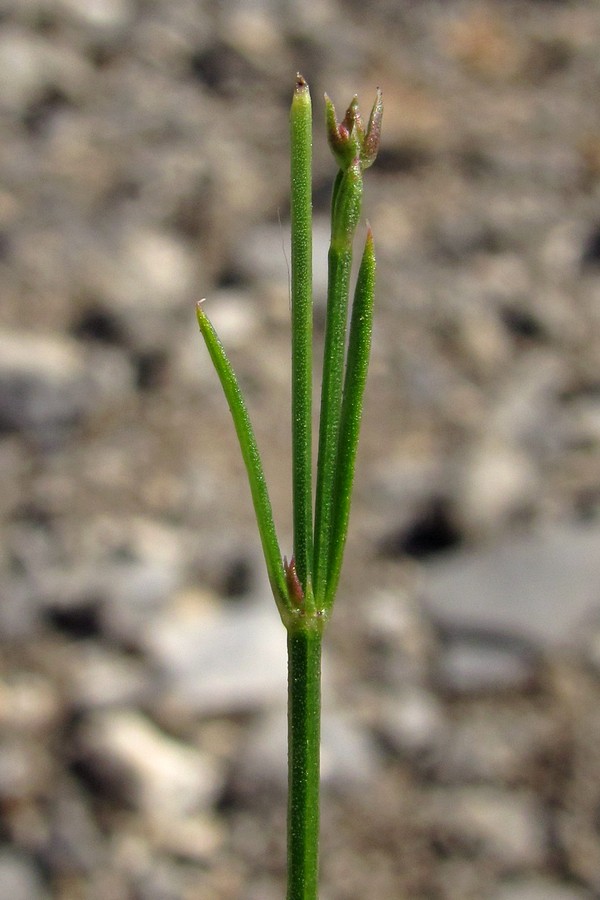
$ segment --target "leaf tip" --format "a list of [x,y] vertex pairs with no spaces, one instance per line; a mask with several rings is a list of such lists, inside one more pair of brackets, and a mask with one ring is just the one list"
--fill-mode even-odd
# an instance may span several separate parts
[[294,96],[300,97],[309,95],[309,86],[307,82],[301,73],[297,72],[296,77],[294,92]]
[[201,330],[207,321],[207,317],[204,311],[203,306],[206,298],[202,298],[195,303],[196,314],[197,320]]

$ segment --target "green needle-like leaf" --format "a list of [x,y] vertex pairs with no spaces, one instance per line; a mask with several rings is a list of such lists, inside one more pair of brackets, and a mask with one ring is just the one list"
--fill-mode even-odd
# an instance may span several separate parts
[[333,603],[338,585],[347,533],[364,395],[371,347],[376,264],[372,232],[369,226],[356,286],[352,310],[341,416],[339,431],[335,478],[332,500],[332,522],[330,534],[330,546],[325,605],[328,610]]
[[358,161],[336,178],[332,207],[332,228],[328,262],[329,266],[326,328],[324,349],[315,512],[315,545],[313,563],[313,583],[317,605],[321,602],[325,594],[331,542],[332,507],[341,406],[349,290],[352,261],[352,242],[360,214],[362,190],[362,175]]
[[291,296],[292,318],[291,338],[292,344],[292,449],[294,557],[297,575],[305,595],[310,594],[310,580],[312,564],[312,173],[312,112],[309,88],[302,76],[298,74],[290,114],[291,164]]
[[200,330],[219,378],[230,409],[248,476],[254,508],[268,575],[272,590],[283,620],[286,625],[290,618],[290,606],[286,581],[279,544],[277,539],[269,496],[260,455],[246,405],[235,373],[211,322],[205,313],[200,302],[197,306],[197,317]]

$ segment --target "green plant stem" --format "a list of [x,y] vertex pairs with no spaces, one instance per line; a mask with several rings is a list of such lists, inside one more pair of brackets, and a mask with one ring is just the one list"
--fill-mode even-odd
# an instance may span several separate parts
[[288,630],[288,875],[287,900],[316,900],[318,893],[319,801],[320,759],[321,651],[322,636],[320,623],[316,622],[310,627],[300,627]]
[[310,93],[306,81],[298,74],[290,116],[291,149],[292,301],[292,448],[294,553],[289,562],[282,560],[259,451],[237,378],[211,323],[199,303],[197,312],[199,326],[229,404],[247,473],[271,587],[288,636],[288,877],[287,900],[318,900],[321,680],[321,648],[323,628],[331,610],[340,572],[347,530],[363,397],[371,338],[375,267],[373,240],[369,229],[355,291],[347,354],[346,335],[353,241],[361,210],[363,170],[374,162],[380,138],[382,99],[379,89],[366,132],[354,97],[343,121],[338,123],[332,102],[326,96],[326,116],[329,144],[340,168],[332,193],[328,288],[314,518],[312,514],[312,221],[311,176],[312,132]]
[[302,76],[298,74],[290,114],[291,166],[291,296],[292,318],[291,338],[292,348],[292,455],[294,554],[297,575],[304,592],[310,589],[309,581],[312,565],[312,113],[309,89]]

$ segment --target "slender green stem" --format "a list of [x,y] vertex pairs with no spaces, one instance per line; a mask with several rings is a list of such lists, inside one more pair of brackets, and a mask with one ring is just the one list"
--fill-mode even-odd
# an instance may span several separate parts
[[288,877],[287,900],[316,900],[318,893],[319,796],[320,761],[321,650],[322,634],[318,622],[314,627],[288,630]]
[[197,307],[197,316],[199,327],[219,378],[229,406],[238,438],[247,473],[268,575],[273,593],[284,622],[289,618],[288,592],[281,554],[275,528],[270,500],[258,447],[245,402],[235,374],[212,324],[199,303]]
[[315,511],[315,543],[313,569],[313,579],[316,602],[320,603],[324,596],[329,563],[333,492],[342,397],[342,389],[349,289],[352,263],[352,242],[360,214],[362,190],[362,175],[358,161],[336,178],[332,208],[332,227],[329,262],[327,312],[324,348]]
[[312,565],[312,240],[312,114],[309,88],[302,76],[298,75],[290,115],[291,155],[291,248],[292,364],[292,453],[294,556],[297,575],[303,590],[307,591]]
[[340,425],[335,478],[332,503],[333,517],[330,539],[329,568],[327,579],[326,608],[330,608],[334,601],[340,575],[348,527],[356,458],[362,413],[363,402],[371,345],[376,264],[372,232],[369,226],[357,281],[352,310]]

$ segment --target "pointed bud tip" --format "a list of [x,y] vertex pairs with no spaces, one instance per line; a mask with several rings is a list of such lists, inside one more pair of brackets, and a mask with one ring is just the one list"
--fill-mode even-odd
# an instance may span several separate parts
[[299,91],[304,90],[308,88],[308,84],[299,71],[296,75],[295,91]]
[[304,593],[296,571],[295,558],[293,554],[288,562],[286,557],[283,558],[283,566],[290,598],[296,607],[300,607],[304,600]]

